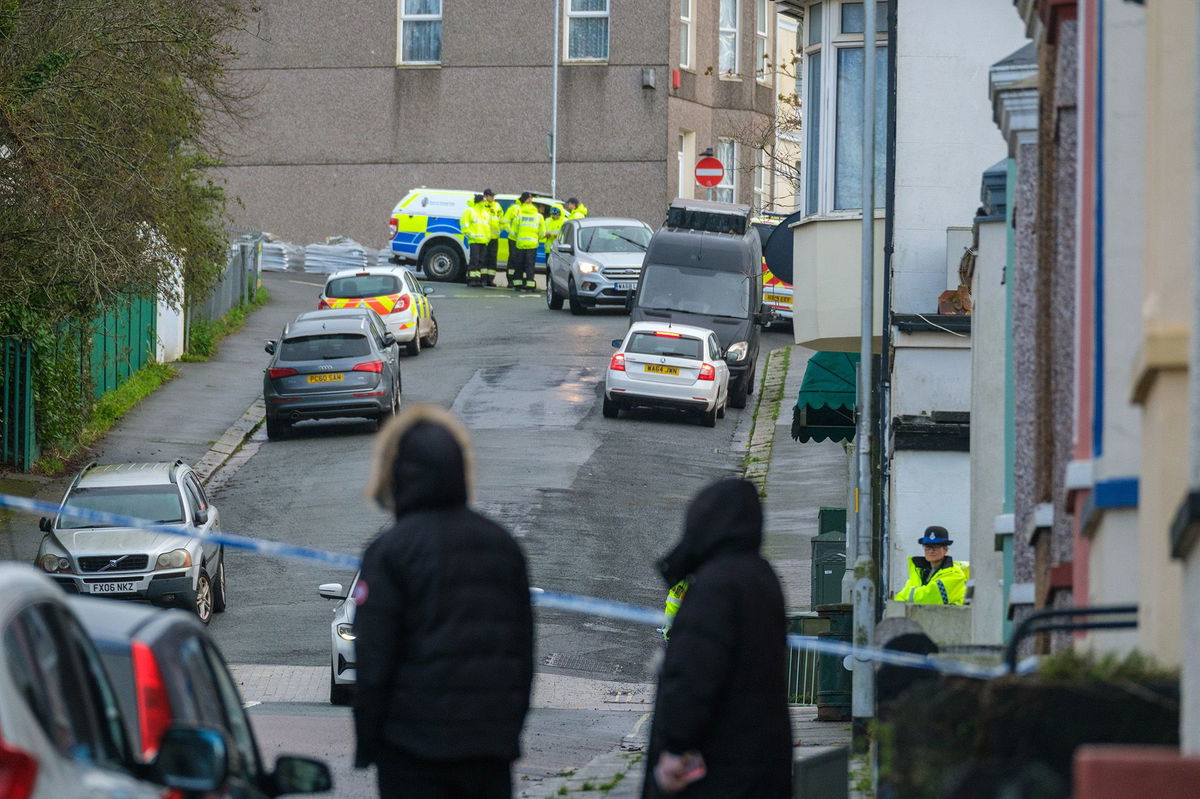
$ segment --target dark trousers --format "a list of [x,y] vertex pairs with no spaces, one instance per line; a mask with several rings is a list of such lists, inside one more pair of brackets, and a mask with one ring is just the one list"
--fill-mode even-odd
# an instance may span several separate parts
[[380,799],[511,799],[511,783],[510,762],[497,759],[472,759],[433,761],[416,758],[388,746],[377,758],[377,778]]
[[487,281],[494,277],[496,270],[499,239],[492,239],[487,244],[482,267],[483,279]]
[[481,276],[481,271],[487,245],[486,243],[471,243],[469,246],[469,256],[468,279],[473,280],[478,280]]
[[537,248],[521,249],[513,247],[510,251],[510,270],[514,287],[535,287],[534,276]]

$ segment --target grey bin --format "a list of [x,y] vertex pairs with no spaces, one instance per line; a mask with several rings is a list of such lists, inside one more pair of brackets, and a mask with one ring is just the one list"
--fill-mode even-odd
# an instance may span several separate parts
[[840,603],[842,582],[846,566],[846,542],[845,529],[846,513],[845,508],[821,507],[818,517],[819,534],[812,539],[810,607]]

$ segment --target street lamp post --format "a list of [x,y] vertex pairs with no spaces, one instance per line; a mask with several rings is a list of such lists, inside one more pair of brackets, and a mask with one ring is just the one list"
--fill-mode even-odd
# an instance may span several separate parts
[[562,0],[554,0],[553,25],[552,96],[552,112],[550,142],[550,157],[551,161],[550,182],[550,197],[557,197],[557,156],[558,152],[557,141],[558,113],[559,81],[560,11]]

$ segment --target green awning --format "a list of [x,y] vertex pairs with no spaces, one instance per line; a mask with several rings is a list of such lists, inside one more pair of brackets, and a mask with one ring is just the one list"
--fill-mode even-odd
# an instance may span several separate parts
[[855,435],[856,384],[860,357],[858,353],[830,352],[817,352],[809,359],[793,411],[792,438],[801,442],[830,440],[837,441],[852,441]]

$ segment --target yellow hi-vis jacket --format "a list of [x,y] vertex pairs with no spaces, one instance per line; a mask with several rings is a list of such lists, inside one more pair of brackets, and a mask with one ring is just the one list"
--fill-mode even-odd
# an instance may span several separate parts
[[520,201],[514,201],[504,213],[503,224],[503,230],[508,233],[508,238],[515,241],[516,231],[515,224],[521,208]]
[[561,212],[559,215],[550,217],[546,219],[546,231],[545,240],[548,245],[553,243],[558,237],[564,222]]
[[588,213],[588,209],[584,204],[580,203],[566,217],[566,221],[569,221],[586,217]]
[[965,562],[956,562],[947,554],[936,572],[932,572],[931,566],[924,557],[916,556],[908,558],[908,579],[905,585],[895,596],[896,601],[927,604],[960,605],[964,603],[967,581],[969,577],[969,565]]
[[[521,206],[514,221],[515,243],[516,248],[524,250],[536,249],[546,234],[545,220],[532,202],[528,202]],[[510,232],[510,240],[514,234]]]
[[677,614],[688,589],[689,585],[686,579],[678,582],[670,589],[665,603],[664,612],[666,619],[665,625],[661,630],[665,640],[669,638],[669,631]]
[[496,240],[500,238],[502,219],[504,212],[497,201],[493,200],[484,202],[488,212],[490,232],[489,241]]
[[490,224],[487,213],[482,204],[468,203],[460,220],[460,228],[470,244],[486,244],[490,236]]

